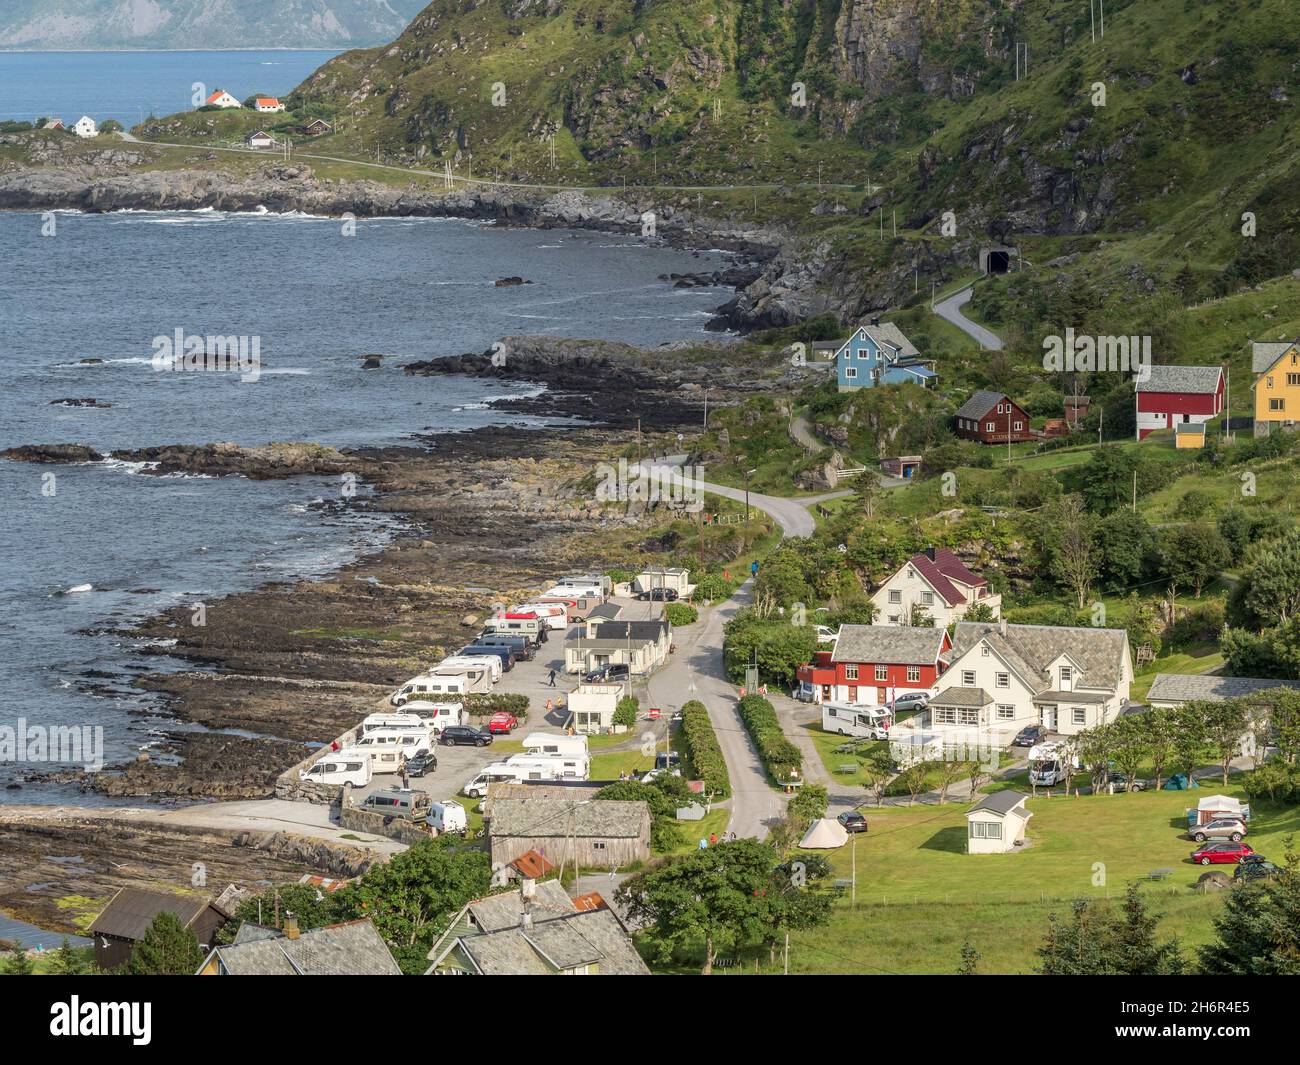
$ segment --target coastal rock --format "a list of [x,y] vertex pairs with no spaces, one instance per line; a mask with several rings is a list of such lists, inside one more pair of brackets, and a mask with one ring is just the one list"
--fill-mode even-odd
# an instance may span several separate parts
[[524,285],[531,285],[533,282],[518,276],[502,277],[494,282],[495,287],[510,287]]
[[184,474],[216,476],[239,475],[252,480],[269,480],[301,475],[341,474],[355,468],[355,461],[333,448],[307,443],[275,443],[263,447],[243,448],[228,442],[200,445],[164,445],[114,453],[114,457],[125,461],[149,464],[142,472],[157,475],[180,473]]
[[86,407],[104,409],[109,409],[112,405],[106,402],[98,400],[92,397],[86,398],[68,398],[50,401],[50,405],[68,407]]
[[0,457],[18,461],[47,464],[65,464],[103,461],[105,456],[99,452],[85,445],[73,444],[52,444],[48,445],[24,445],[0,451]]

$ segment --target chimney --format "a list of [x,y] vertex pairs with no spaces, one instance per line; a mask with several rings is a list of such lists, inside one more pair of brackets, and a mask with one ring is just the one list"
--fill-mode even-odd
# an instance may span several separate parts
[[929,545],[924,550],[925,556],[932,562],[936,561],[936,550],[933,545]]
[[869,324],[872,326],[880,326],[880,317],[877,313],[869,317]]
[[300,935],[299,925],[296,916],[290,912],[286,911],[284,921],[283,930],[285,937],[291,940],[297,940]]

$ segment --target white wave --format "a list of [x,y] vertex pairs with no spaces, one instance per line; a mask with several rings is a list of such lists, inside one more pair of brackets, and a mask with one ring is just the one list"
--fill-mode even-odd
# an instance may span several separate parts
[[159,462],[147,462],[143,461],[133,462],[114,458],[110,454],[101,464],[109,468],[123,471],[129,475],[135,475],[145,470],[158,468]]
[[63,592],[64,595],[80,594],[90,592],[94,590],[93,584],[87,583],[70,587]]

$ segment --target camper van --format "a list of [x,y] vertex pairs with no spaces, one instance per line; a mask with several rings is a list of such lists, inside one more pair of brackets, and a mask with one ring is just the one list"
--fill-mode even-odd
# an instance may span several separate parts
[[369,757],[359,754],[354,757],[342,758],[338,754],[332,753],[319,760],[307,769],[299,771],[299,780],[326,785],[365,787],[370,783],[372,774]]
[[823,703],[822,712],[822,731],[843,735],[881,740],[887,738],[890,720],[887,714],[873,707],[839,702]]
[[536,641],[527,635],[508,635],[484,633],[477,639],[477,646],[488,648],[496,647],[509,650],[517,661],[529,661],[535,657]]
[[567,620],[572,623],[585,621],[587,614],[605,602],[604,597],[589,590],[585,592],[561,588],[552,588],[538,598],[538,603],[564,605],[567,611]]
[[424,818],[425,822],[438,833],[454,833],[466,831],[468,826],[467,814],[462,804],[454,800],[447,800],[443,802],[433,802]]
[[555,603],[529,603],[512,607],[511,613],[532,613],[544,622],[550,630],[564,630],[567,626],[567,611],[564,605]]
[[444,683],[458,683],[464,685],[464,691],[450,691],[445,694],[468,694],[491,691],[494,685],[494,680],[491,668],[484,666],[439,665],[431,674],[430,679],[436,684],[441,678]]
[[410,759],[420,752],[430,750],[435,742],[428,731],[396,730],[378,729],[364,735],[356,741],[351,749],[374,752],[378,754],[393,754],[393,759],[385,758],[377,764],[373,757],[371,767],[373,772],[397,772],[402,757]]
[[426,792],[394,787],[386,791],[372,793],[364,798],[359,808],[366,811],[413,820],[423,820],[427,818],[430,807],[430,800]]
[[557,779],[556,767],[552,764],[538,765],[527,765],[500,763],[494,763],[485,767],[462,788],[462,793],[470,797],[481,797],[486,796],[489,784],[496,782],[516,783],[527,780],[550,781]]
[[427,721],[414,712],[390,713],[379,712],[368,715],[363,721],[361,727],[362,735],[378,730],[428,731],[429,725]]
[[554,583],[555,587],[572,590],[576,589],[589,590],[603,597],[608,597],[612,592],[613,582],[608,576],[601,574],[571,574],[557,579]]
[[[413,700],[435,700],[442,696],[462,695],[481,690],[491,690],[490,673],[485,669],[474,673],[451,666],[447,671],[430,672],[411,679],[390,697],[390,703],[398,708]],[[486,688],[480,688],[481,678],[486,680]]]
[[539,733],[531,733],[522,740],[525,753],[540,755],[588,756],[588,738],[583,735],[568,736]]
[[[371,774],[389,774],[398,772],[404,755],[400,747],[369,744],[363,746],[357,745],[346,747],[330,756],[335,760],[352,761],[359,759],[365,760]],[[404,756],[412,757],[414,752]]]
[[464,716],[462,704],[458,702],[437,702],[425,700],[414,700],[404,705],[403,709],[405,713],[419,718],[426,729],[439,733],[448,725],[458,725],[463,723]]
[[549,628],[544,620],[532,613],[502,613],[488,618],[484,624],[483,635],[525,635],[535,643],[547,642]]
[[512,648],[504,646],[489,646],[476,642],[463,648],[457,653],[457,657],[464,657],[488,655],[496,656],[501,661],[502,671],[510,671],[516,663],[516,657],[513,652]]
[[554,768],[555,778],[565,779],[584,780],[589,779],[590,760],[586,754],[556,755],[545,755],[533,753],[514,754],[506,759],[506,765],[514,766]]
[[1050,786],[1065,782],[1067,775],[1066,759],[1074,770],[1078,770],[1080,765],[1077,754],[1072,754],[1066,746],[1056,741],[1037,745],[1030,750],[1028,758],[1029,770],[1028,778],[1031,785]]
[[498,655],[455,655],[447,657],[433,669],[438,670],[454,667],[465,667],[488,670],[490,677],[494,682],[499,680],[503,671],[502,660]]

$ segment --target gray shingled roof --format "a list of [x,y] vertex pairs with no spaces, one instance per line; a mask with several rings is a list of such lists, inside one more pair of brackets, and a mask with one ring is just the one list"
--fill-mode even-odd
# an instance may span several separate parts
[[865,327],[867,333],[875,339],[878,343],[883,342],[897,348],[902,356],[912,358],[920,356],[919,351],[893,322],[882,322]]
[[965,687],[951,687],[942,691],[934,698],[930,700],[929,707],[985,707],[993,700],[982,688]]
[[[470,902],[466,909],[473,919],[474,926],[483,931],[490,932],[519,926],[523,911],[523,898],[518,887]],[[541,922],[573,912],[574,908],[569,896],[558,880],[547,880],[535,883],[535,893],[529,908],[535,922]]]
[[985,796],[970,809],[968,813],[985,810],[1004,815],[1008,814],[1029,797],[1023,793],[1008,790],[993,793]]
[[281,934],[274,938],[258,938],[215,948],[214,952],[229,975],[403,975],[378,932],[368,918],[357,921],[305,931],[295,940]]
[[1198,675],[1170,674],[1161,673],[1156,675],[1147,696],[1148,701],[1169,702],[1184,702],[1194,700],[1210,700],[1219,701],[1253,694],[1259,691],[1280,687],[1300,688],[1300,681],[1293,680],[1222,676],[1202,674]]
[[955,413],[954,417],[966,419],[980,419],[996,404],[1004,401],[1008,397],[1002,392],[986,390],[980,390],[973,394]]
[[551,837],[572,835],[589,838],[636,838],[641,835],[649,814],[648,804],[642,801],[593,800],[579,805],[565,799],[540,798],[498,799],[493,801],[489,829],[491,837]]
[[142,938],[156,916],[164,912],[173,913],[184,927],[192,923],[210,903],[210,897],[157,892],[133,888],[121,888],[90,926],[90,931],[136,941]]
[[649,971],[614,914],[608,908],[575,913],[525,929],[518,927],[491,933],[461,936],[458,941],[483,975],[551,975],[556,970],[594,964],[599,975],[649,975]]
[[1257,374],[1262,373],[1271,368],[1276,361],[1292,347],[1295,342],[1254,342],[1252,346],[1252,371]]
[[945,634],[943,628],[872,625],[845,625],[840,628],[831,661],[836,662],[853,662],[879,664],[922,665],[933,665],[938,658]]
[[603,621],[594,627],[593,637],[597,639],[627,639],[629,633],[633,641],[638,639],[656,641],[662,638],[669,628],[668,621]]
[[1115,689],[1119,686],[1128,638],[1124,629],[1006,624],[1004,635],[998,622],[959,622],[955,629],[951,659],[954,664],[983,638],[1038,694],[1051,688],[1044,672],[1054,660],[1063,655],[1069,656],[1081,668],[1087,689]]
[[1197,393],[1209,393],[1215,391],[1222,373],[1221,366],[1152,365],[1147,380],[1139,380],[1136,386],[1136,392]]

